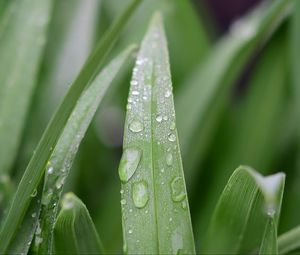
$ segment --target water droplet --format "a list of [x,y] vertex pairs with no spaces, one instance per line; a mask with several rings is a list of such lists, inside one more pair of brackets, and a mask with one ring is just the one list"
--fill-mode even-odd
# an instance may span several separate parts
[[49,167],[47,171],[48,174],[52,174],[54,170],[54,168],[53,167]]
[[183,209],[187,209],[187,203],[184,199],[184,201],[182,201],[182,207]]
[[60,175],[57,180],[55,184],[56,188],[58,189],[62,188],[63,184],[64,185],[66,177],[66,175]]
[[30,196],[33,197],[35,197],[37,194],[37,189],[34,189],[34,190]]
[[166,156],[166,162],[168,166],[171,166],[173,163],[173,157],[171,153],[168,153]]
[[53,194],[53,190],[51,189],[49,189],[48,192],[47,191],[44,195],[43,193],[42,200],[43,201],[41,201],[43,205],[48,205],[51,199]]
[[131,234],[133,233],[132,229],[129,229],[128,233]]
[[139,121],[135,120],[130,123],[129,128],[131,131],[135,133],[140,132],[144,129],[144,127],[142,123]]
[[33,219],[34,218],[36,217],[36,213],[32,213],[31,215]]
[[171,216],[169,219],[169,222],[173,221],[173,218]]
[[135,80],[133,80],[129,83],[134,86],[139,84],[138,83],[136,80]]
[[131,104],[127,104],[126,108],[128,109],[126,110],[130,110],[132,108]]
[[132,177],[136,170],[138,166],[142,156],[142,151],[138,149],[133,148],[129,148],[124,150],[120,163],[119,170],[119,175],[120,179],[122,182],[126,182]]
[[164,116],[163,119],[163,120],[167,121],[168,120],[168,116]]
[[161,173],[164,173],[164,168],[162,168],[161,171]]
[[170,130],[175,130],[176,125],[175,122],[172,122],[170,126]]
[[148,188],[148,186],[146,182],[144,181],[139,181],[141,182],[134,183],[132,189],[132,195],[133,201],[136,207],[139,208],[143,208],[147,203],[149,199]]
[[175,177],[172,182],[171,185],[172,197],[173,201],[178,202],[182,201],[185,197],[186,195],[184,187],[184,182],[182,178],[180,177]]
[[139,95],[139,91],[135,90],[133,92],[132,90],[132,95]]
[[164,119],[163,118],[159,113],[156,117],[156,121],[159,122],[160,122]]
[[122,188],[120,191],[120,194],[123,194],[124,192],[124,190]]
[[43,238],[39,236],[36,236],[35,239],[35,246],[37,246],[43,242]]
[[125,205],[126,204],[126,200],[125,199],[121,199],[121,202],[120,200],[121,205]]
[[63,208],[68,210],[73,208],[74,206],[74,202],[71,195],[70,197],[69,194],[67,194],[64,199],[63,202]]
[[167,90],[165,94],[165,98],[166,98],[170,97],[172,93],[171,92],[170,90]]
[[172,142],[176,141],[176,135],[172,133],[169,133],[168,135],[168,139],[171,143]]

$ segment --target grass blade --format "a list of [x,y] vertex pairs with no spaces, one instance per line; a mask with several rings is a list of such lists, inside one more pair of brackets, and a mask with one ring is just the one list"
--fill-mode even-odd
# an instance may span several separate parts
[[229,92],[231,88],[241,71],[260,44],[266,40],[267,35],[271,33],[275,27],[279,25],[289,1],[285,0],[280,0],[275,2],[270,6],[261,6],[245,18],[236,22],[232,27],[230,33],[220,42],[216,46],[199,67],[182,88],[179,92],[176,107],[178,114],[178,128],[182,143],[183,160],[189,172],[187,175],[187,182],[195,179],[195,175],[198,168],[195,167],[203,157],[214,131]]
[[[235,167],[242,164],[251,165],[265,174],[270,168],[276,154],[281,146],[280,134],[284,128],[282,118],[287,100],[288,61],[286,52],[287,46],[286,36],[281,36],[284,31],[280,30],[268,44],[262,54],[252,73],[245,96],[241,98],[239,104],[233,105],[237,110],[235,117],[235,121],[229,126],[227,132],[221,131],[225,134],[222,142],[216,140],[216,145],[217,155],[212,156],[212,165],[209,169],[209,179],[204,181],[207,185],[206,192],[198,215],[197,230],[203,230],[201,233],[205,232],[214,207],[218,200],[223,188]],[[253,123],[259,123],[259,125],[253,125]]]
[[[241,246],[250,222],[251,211],[257,208],[255,204],[259,197],[262,197],[263,203],[259,205],[258,210],[264,210],[263,216],[265,220],[264,223],[266,228],[261,251],[267,250],[265,244],[269,244],[267,240],[274,240],[274,235],[276,232],[281,205],[285,176],[282,172],[271,176],[264,177],[250,168],[242,166],[237,169],[230,178],[221,196],[213,215],[207,235],[204,244],[202,252],[205,254],[239,254]],[[256,232],[263,232],[265,229],[261,229]],[[256,218],[256,221],[261,220]],[[252,249],[257,248],[252,246]],[[251,250],[246,251],[251,253]]]
[[100,42],[93,53],[91,54],[83,68],[69,90],[54,116],[51,120],[38,145],[35,153],[31,159],[21,180],[11,206],[9,210],[0,234],[0,253],[5,253],[18,228],[18,227],[24,216],[31,200],[31,195],[38,186],[44,172],[47,162],[56,143],[76,103],[82,92],[91,82],[102,66],[105,58],[122,29],[133,12],[141,1],[142,0],[133,0],[127,8],[111,27],[104,37]]
[[82,95],[78,101],[48,161],[44,184],[42,200],[42,207],[40,217],[40,224],[41,230],[37,237],[42,241],[37,249],[42,254],[50,254],[52,245],[52,234],[60,197],[62,193],[63,187],[79,145],[101,101],[109,86],[124,64],[135,46],[129,48],[115,59],[105,68],[104,68],[89,87]]
[[62,208],[58,216],[55,226],[54,234],[56,251],[57,254],[104,254],[101,242],[98,235],[93,222],[86,207],[81,200],[71,193],[67,193],[63,198],[62,203]]
[[0,174],[5,174],[9,172],[15,158],[20,141],[26,115],[34,89],[45,42],[52,6],[52,0],[46,0],[42,1],[36,0],[23,0],[25,1],[11,0],[5,8],[5,12],[0,24],[0,85],[1,83],[0,92]]
[[297,227],[279,236],[278,241],[278,253],[281,254],[287,254],[292,251],[300,248],[300,226]]
[[167,46],[161,16],[156,14],[144,39],[135,64],[128,101],[124,135],[123,153],[119,168],[119,175],[122,183],[121,194],[121,201],[123,221],[124,252],[130,254],[141,254],[146,252],[156,254],[191,254],[195,253],[192,229],[183,172],[175,122],[175,116]]

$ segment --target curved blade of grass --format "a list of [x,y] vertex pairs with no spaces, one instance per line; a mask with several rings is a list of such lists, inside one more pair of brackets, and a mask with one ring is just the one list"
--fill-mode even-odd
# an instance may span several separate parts
[[142,254],[146,252],[152,254],[191,254],[195,253],[192,229],[179,147],[175,121],[175,116],[167,46],[161,16],[156,14],[143,41],[134,69],[128,101],[124,135],[124,149],[119,168],[119,175],[122,183],[121,192],[121,198],[124,245],[124,252],[130,254]]
[[2,219],[5,210],[9,204],[10,201],[13,196],[15,189],[14,185],[10,177],[6,175],[2,175],[1,177],[0,175],[0,219]]
[[266,225],[264,234],[259,252],[260,255],[268,255],[272,254],[273,255],[277,255],[278,253],[277,234],[277,228],[274,218],[270,217],[267,219],[267,223]]
[[278,253],[281,254],[287,254],[292,251],[300,248],[300,226],[299,226],[295,228],[294,228],[287,232],[279,236],[278,241]]
[[207,146],[213,134],[222,110],[231,88],[241,71],[260,44],[265,41],[268,36],[280,23],[286,13],[286,7],[290,1],[286,0],[279,0],[274,2],[271,6],[261,6],[245,18],[241,20],[236,21],[231,28],[230,33],[222,40],[216,46],[195,72],[186,82],[182,89],[178,94],[178,99],[176,105],[179,120],[178,125],[179,134],[182,138],[182,145],[183,160],[189,172],[187,176],[188,183],[195,178],[196,171],[199,169],[195,167],[203,157]]
[[104,254],[103,248],[93,222],[86,207],[80,199],[76,197],[73,193],[68,193],[64,195],[62,202],[62,207],[56,221],[55,226],[54,233],[56,253],[59,254]]
[[[212,165],[209,169],[209,178],[204,182],[207,184],[205,201],[204,199],[197,218],[197,230],[204,233],[208,225],[211,215],[221,193],[223,188],[235,167],[242,164],[250,165],[261,171],[261,173],[267,173],[276,154],[281,146],[280,134],[284,128],[282,119],[287,99],[288,62],[286,53],[287,45],[287,40],[285,31],[280,30],[268,44],[262,54],[252,73],[245,96],[241,97],[241,102],[234,107],[238,109],[236,113],[235,120],[224,135],[223,142],[216,141],[217,153],[213,157]],[[260,123],[254,126],[253,123]]]
[[88,89],[85,90],[77,103],[48,161],[44,184],[42,199],[42,205],[40,217],[40,230],[37,236],[42,241],[37,248],[38,252],[42,254],[51,254],[52,250],[52,234],[60,197],[62,193],[63,187],[79,145],[101,101],[109,86],[128,58],[135,46],[129,48],[114,60],[105,68],[101,72],[95,79]]
[[[231,176],[221,196],[213,215],[206,238],[204,243],[202,252],[205,254],[239,254],[241,246],[249,227],[252,210],[260,210],[265,212],[258,217],[264,217],[264,225],[266,229],[260,225],[260,229],[256,229],[256,234],[265,231],[261,247],[261,251],[266,251],[269,244],[268,240],[272,241],[271,247],[277,247],[276,238],[274,238],[277,228],[280,211],[285,178],[284,174],[280,173],[264,177],[249,167],[241,166]],[[259,207],[256,207],[256,201],[262,196],[262,203],[258,203]],[[257,218],[253,220],[258,221],[262,219]],[[252,246],[252,249],[257,248]]]
[[52,7],[52,0],[23,0],[25,1],[11,0],[6,7],[4,15],[1,20],[0,29],[0,104],[0,174],[5,174],[9,172],[16,154],[21,138],[21,134],[29,105],[34,89],[41,59],[46,39],[47,29]]
[[31,195],[37,187],[44,173],[47,162],[56,143],[68,119],[71,114],[76,103],[82,92],[91,82],[102,66],[105,58],[122,29],[133,12],[141,1],[142,0],[133,0],[127,8],[111,27],[100,42],[93,53],[91,54],[83,68],[70,88],[61,104],[51,120],[38,145],[35,153],[30,161],[24,174],[21,180],[11,206],[9,210],[0,234],[0,253],[4,253],[17,230],[19,225],[23,218],[29,205],[31,199]]

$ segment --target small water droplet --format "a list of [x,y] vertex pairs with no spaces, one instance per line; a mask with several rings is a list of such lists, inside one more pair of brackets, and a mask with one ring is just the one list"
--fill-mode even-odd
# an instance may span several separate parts
[[170,222],[174,220],[173,219],[171,216],[169,219]]
[[173,157],[171,153],[168,153],[166,156],[166,162],[168,166],[171,166],[173,163]]
[[120,191],[120,194],[123,194],[124,192],[124,190],[122,188]]
[[37,194],[37,189],[34,189],[34,190],[30,196],[33,197],[35,197]]
[[43,238],[39,236],[36,236],[35,239],[35,246],[36,246],[40,245],[43,241]]
[[139,84],[138,83],[136,80],[135,80],[133,80],[129,83],[134,86]]
[[163,172],[165,171],[163,167],[161,170],[161,173],[165,173]]
[[176,141],[176,135],[172,133],[169,133],[168,135],[168,139],[171,143],[172,142]]
[[54,170],[54,168],[53,167],[49,167],[47,171],[48,174],[52,174]]
[[172,197],[173,201],[178,202],[182,201],[185,197],[186,195],[184,187],[184,182],[182,178],[180,177],[175,177],[171,183],[171,185]]
[[182,207],[183,209],[187,209],[187,203],[184,199],[184,201],[182,201]]
[[66,177],[66,175],[60,175],[57,180],[55,184],[56,188],[58,189],[62,188],[63,184],[64,185]]
[[139,121],[135,120],[130,123],[129,128],[131,131],[135,133],[140,132],[144,129],[144,127],[142,123]]
[[129,229],[128,233],[131,234],[133,233],[132,229]]
[[139,95],[139,91],[135,90],[133,92],[132,90],[132,95]]
[[130,110],[132,108],[131,104],[127,104],[126,108],[128,109],[126,110]]
[[132,191],[132,196],[134,204],[137,208],[144,208],[147,203],[149,199],[148,188],[148,186],[146,182],[145,181],[141,181],[133,184]]
[[165,98],[167,98],[171,96],[172,92],[169,90],[167,90],[165,94]]
[[121,205],[125,205],[126,204],[126,200],[125,199],[121,199],[121,202],[120,200]]
[[170,130],[175,130],[176,125],[175,122],[172,122],[170,126]]
[[136,170],[140,162],[142,155],[142,151],[138,149],[133,148],[129,148],[124,150],[120,163],[119,170],[119,175],[120,179],[122,182],[126,182],[132,177]]
[[36,213],[32,213],[31,215],[33,219],[34,218],[36,217]]
[[160,122],[164,119],[163,118],[159,113],[156,117],[156,121],[159,122]]
[[164,116],[163,119],[163,120],[167,121],[168,120],[168,116]]
[[47,191],[44,195],[43,193],[42,200],[43,201],[41,201],[43,205],[48,205],[51,199],[53,194],[53,190],[51,189],[49,189],[48,192]]

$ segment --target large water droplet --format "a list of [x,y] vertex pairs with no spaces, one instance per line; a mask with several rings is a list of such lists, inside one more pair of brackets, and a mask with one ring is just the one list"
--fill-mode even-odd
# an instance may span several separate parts
[[120,179],[122,182],[126,182],[132,177],[136,170],[138,166],[141,159],[142,153],[142,151],[138,149],[133,148],[129,148],[124,150],[120,163],[119,170],[119,175]]
[[171,166],[173,163],[173,158],[172,153],[168,153],[166,156],[166,162],[168,166]]
[[183,178],[179,177],[175,177],[172,182],[171,185],[172,197],[173,201],[178,202],[182,201],[185,197],[186,195],[185,191]]
[[171,143],[172,142],[176,141],[176,135],[172,133],[169,133],[168,135],[168,139]]
[[134,183],[132,189],[132,196],[134,204],[137,208],[143,208],[147,203],[149,199],[148,188],[147,183],[144,181],[139,181],[141,182]]
[[131,122],[129,126],[129,129],[133,132],[138,133],[136,132],[141,132],[144,128],[143,124],[139,121],[135,120]]

